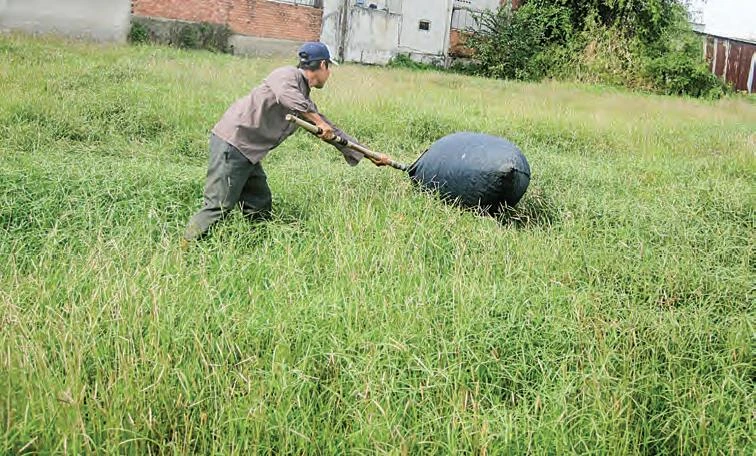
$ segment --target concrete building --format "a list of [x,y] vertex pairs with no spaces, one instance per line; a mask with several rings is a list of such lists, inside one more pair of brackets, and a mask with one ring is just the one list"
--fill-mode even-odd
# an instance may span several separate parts
[[130,11],[131,5],[130,0],[69,0],[65,1],[37,0],[0,0],[0,31],[20,31],[33,34],[48,33],[77,38],[82,38],[100,41],[125,41],[129,30]]
[[398,54],[406,54],[415,60],[427,62],[445,62],[449,55],[449,48],[457,43],[463,35],[462,31],[475,26],[474,11],[497,8],[503,0],[183,0],[132,0],[134,17],[159,21],[171,21],[208,22],[227,25],[236,34],[231,38],[235,53],[263,55],[292,53],[301,42],[319,40],[329,45],[342,61],[384,64]]
[[405,54],[418,61],[446,63],[451,49],[463,41],[465,31],[475,26],[475,11],[497,8],[503,0],[69,0],[64,2],[52,0],[0,0],[0,30],[19,30],[35,33],[52,33],[99,40],[126,41],[131,18],[137,18],[141,24],[148,24],[154,32],[170,30],[175,22],[204,22],[226,25],[233,33],[231,43],[236,54],[259,55],[292,55],[302,42],[320,40],[330,45],[341,60],[383,65],[398,54]]
[[374,64],[384,64],[398,54],[406,54],[415,60],[427,62],[445,62],[449,55],[449,49],[458,43],[464,31],[475,27],[474,13],[483,10],[493,10],[506,1],[495,0],[324,0],[322,32],[320,39],[334,49],[342,60]]

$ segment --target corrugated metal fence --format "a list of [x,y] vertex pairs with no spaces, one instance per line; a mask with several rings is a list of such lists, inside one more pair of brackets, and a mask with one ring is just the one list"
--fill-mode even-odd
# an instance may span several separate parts
[[704,54],[712,72],[732,85],[737,90],[752,93],[756,90],[756,43],[752,42],[722,37],[714,35],[703,34]]

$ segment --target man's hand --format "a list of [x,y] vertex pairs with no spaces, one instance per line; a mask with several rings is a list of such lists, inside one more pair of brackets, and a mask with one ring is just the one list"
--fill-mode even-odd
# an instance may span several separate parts
[[334,130],[318,113],[312,112],[306,112],[301,114],[301,117],[313,124],[317,127],[321,129],[321,133],[317,135],[322,139],[328,141],[332,140],[336,136]]
[[334,139],[336,135],[332,127],[328,123],[322,122],[315,125],[320,128],[321,132],[318,136],[322,139],[328,141]]
[[390,165],[391,160],[387,155],[383,154],[379,154],[379,158],[375,159],[368,157],[377,167],[386,166]]

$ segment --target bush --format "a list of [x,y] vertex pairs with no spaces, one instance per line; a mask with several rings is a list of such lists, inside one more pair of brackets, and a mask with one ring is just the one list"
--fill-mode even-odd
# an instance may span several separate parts
[[603,84],[633,88],[653,89],[643,73],[642,43],[616,28],[608,28],[592,23],[572,42],[570,65],[565,70],[565,76],[582,82]]
[[193,24],[176,23],[171,33],[171,44],[181,48],[190,49],[201,48],[200,42],[202,41],[199,32],[198,27]]
[[143,24],[139,22],[132,22],[128,37],[129,42],[137,44],[142,43],[147,43],[150,39],[150,34],[148,28]]
[[680,0],[650,0],[646,2],[635,2],[599,0],[580,1],[574,0],[531,0],[515,11],[505,6],[494,12],[484,12],[478,18],[478,29],[466,42],[474,51],[475,64],[469,67],[476,74],[490,77],[526,80],[538,80],[548,77],[622,86],[653,91],[665,94],[718,97],[727,89],[718,79],[707,71],[701,53],[700,39],[691,32]]
[[650,60],[646,67],[646,71],[649,78],[653,83],[656,90],[665,94],[674,95],[687,95],[696,97],[719,98],[725,93],[726,87],[721,80],[711,73],[701,59],[695,59],[682,52],[671,52],[657,58]]
[[552,49],[544,58],[534,58],[543,51],[568,42],[573,34],[568,9],[557,6],[540,7],[527,4],[514,12],[504,6],[495,12],[483,12],[477,18],[479,29],[468,39],[468,45],[475,50],[474,58],[478,61],[480,74],[488,77],[526,79],[540,79],[550,71],[552,65],[557,64],[562,60],[560,54]]
[[437,66],[427,63],[418,62],[414,60],[412,60],[410,56],[406,54],[398,54],[391,59],[388,63],[388,67],[409,69],[414,70],[436,70],[440,69]]
[[594,24],[600,27],[619,30],[624,34],[632,38],[637,38],[645,44],[657,43],[670,27],[674,27],[682,19],[686,19],[686,12],[684,4],[687,0],[647,0],[639,1],[617,0],[527,0],[526,4],[539,11],[547,11],[552,8],[557,7],[566,11],[567,17],[574,30],[584,30]]
[[728,91],[727,86],[719,79],[709,71],[702,56],[701,47],[701,38],[689,30],[686,24],[681,24],[676,27],[669,27],[665,34],[655,45],[645,47],[646,55],[644,59],[644,76],[650,81],[657,92],[672,95],[685,95],[697,97],[718,98]]
[[149,42],[169,45],[186,49],[204,49],[216,52],[231,52],[229,41],[233,31],[226,25],[203,22],[198,23],[174,21],[163,21],[138,17],[132,20],[129,36],[129,41],[133,43],[142,43]]
[[204,22],[197,23],[175,22],[171,28],[169,39],[169,44],[182,48],[189,49],[204,49],[216,52],[230,52],[229,39],[232,33],[229,27],[223,24],[215,24]]

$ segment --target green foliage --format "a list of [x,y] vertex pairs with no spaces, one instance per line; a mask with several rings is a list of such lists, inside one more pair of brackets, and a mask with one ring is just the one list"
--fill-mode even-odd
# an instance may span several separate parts
[[595,0],[587,2],[571,0],[531,0],[516,11],[504,6],[495,12],[483,12],[478,20],[479,28],[467,42],[474,49],[476,62],[472,67],[473,73],[491,77],[528,80],[539,80],[545,77],[576,80],[635,88],[667,94],[716,97],[724,92],[724,86],[704,68],[699,44],[689,31],[683,6],[678,0],[653,0],[648,2]]
[[437,71],[439,68],[438,66],[427,63],[419,62],[412,59],[409,55],[405,54],[398,54],[392,58],[389,62],[387,66],[393,68],[400,68],[412,70],[424,71],[429,70],[433,70]]
[[621,30],[616,28],[607,28],[591,22],[576,38],[571,44],[570,53],[570,63],[564,67],[565,69],[561,76],[567,79],[573,79],[583,82],[627,87],[637,89],[647,89],[651,88],[642,71],[643,65],[642,46],[638,40],[627,35]]
[[718,98],[729,92],[729,88],[719,78],[712,74],[708,67],[701,57],[701,38],[687,30],[669,29],[665,37],[654,47],[647,47],[643,71],[658,92],[673,95],[685,95],[697,97]]
[[174,21],[170,22],[158,21],[146,18],[133,18],[129,37],[131,43],[141,43],[150,42],[158,44],[165,44],[184,49],[203,49],[215,52],[227,53],[231,51],[229,40],[233,33],[227,25],[202,22],[190,22]]
[[653,82],[656,89],[666,94],[675,95],[687,95],[697,97],[719,98],[726,92],[721,80],[711,73],[705,64],[692,59],[684,53],[678,52],[671,52],[655,59],[650,60],[646,68],[649,77]]
[[170,44],[174,45],[180,48],[195,49],[201,48],[201,37],[199,25],[180,23],[175,23],[171,32],[172,39]]
[[143,23],[139,22],[132,22],[131,25],[128,37],[129,42],[136,44],[145,43],[150,40],[150,34],[148,29]]
[[591,22],[603,27],[620,29],[627,36],[637,36],[645,43],[654,43],[665,33],[668,28],[675,25],[686,15],[683,0],[527,0],[526,4],[538,10],[546,11],[554,7],[563,8],[568,12],[573,29],[583,31]]
[[[477,70],[480,74],[490,77],[524,79],[539,79],[546,75],[551,67],[559,64],[562,60],[558,52],[553,50],[553,46],[562,45],[568,42],[573,32],[569,19],[569,12],[566,8],[557,6],[539,7],[527,4],[513,13],[509,8],[503,7],[494,12],[488,11],[481,13],[477,19],[479,28],[468,40],[468,45],[476,50],[475,57],[479,64]],[[544,57],[537,59],[534,58],[544,52]]]
[[195,23],[179,22],[175,22],[171,28],[168,40],[170,44],[180,48],[195,49],[204,49],[216,52],[230,52],[229,39],[232,34],[232,32],[228,26],[224,24],[216,24],[204,22]]
[[442,73],[341,65],[325,90],[312,92],[316,102],[336,124],[371,148],[411,163],[437,137],[466,129],[507,137],[521,147],[534,170],[530,188],[520,204],[500,220],[461,211],[415,189],[405,174],[365,163],[349,168],[336,150],[302,131],[287,140],[263,161],[274,198],[273,221],[251,225],[236,211],[204,241],[183,252],[178,241],[189,216],[201,206],[207,163],[207,132],[230,104],[287,59],[247,59],[161,47],[117,46],[1,35],[0,173],[0,454],[97,454],[158,455],[337,454],[642,455],[753,454],[753,339],[756,311],[753,305],[754,215],[756,105],[739,98],[710,101],[666,98],[557,82],[529,84]]

